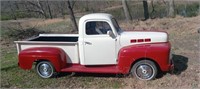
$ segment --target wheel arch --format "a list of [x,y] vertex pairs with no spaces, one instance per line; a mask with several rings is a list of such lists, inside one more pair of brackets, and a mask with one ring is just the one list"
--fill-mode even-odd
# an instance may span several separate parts
[[153,62],[157,68],[159,72],[161,69],[158,63],[154,60],[150,58],[148,58],[142,57],[144,58],[135,59],[137,60],[133,61],[130,67],[129,71],[130,73],[131,69],[134,65],[135,64],[140,61],[144,60],[148,60]]
[[36,65],[41,62],[44,61],[50,62],[55,70],[56,72],[60,72],[61,69],[59,65],[56,64],[58,64],[57,60],[56,63],[54,60],[48,59],[37,59],[33,62],[37,64],[34,65]]
[[36,59],[34,62],[34,63],[38,63],[42,61],[46,61],[51,62],[47,59]]

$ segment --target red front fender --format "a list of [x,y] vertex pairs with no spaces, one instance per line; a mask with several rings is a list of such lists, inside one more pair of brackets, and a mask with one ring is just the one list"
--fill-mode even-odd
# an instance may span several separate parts
[[52,63],[57,72],[61,72],[59,71],[66,66],[66,54],[62,49],[53,47],[33,47],[35,48],[30,48],[23,50],[20,52],[18,57],[19,61],[18,63],[20,67],[20,68],[25,69],[31,69],[32,67],[33,62],[38,61],[48,61]]
[[167,43],[157,43],[145,44],[133,45],[122,48],[119,52],[118,66],[120,71],[125,74],[128,73],[132,65],[135,61],[137,61],[141,59],[150,59],[158,64],[159,68],[163,71],[168,71],[170,69],[169,66],[170,65],[172,64],[169,61],[170,47],[171,47],[169,42],[165,42]]

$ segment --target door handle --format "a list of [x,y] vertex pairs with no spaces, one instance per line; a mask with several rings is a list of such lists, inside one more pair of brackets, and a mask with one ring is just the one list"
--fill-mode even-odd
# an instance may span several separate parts
[[86,46],[86,44],[91,45],[93,43],[89,42],[84,42],[85,44]]

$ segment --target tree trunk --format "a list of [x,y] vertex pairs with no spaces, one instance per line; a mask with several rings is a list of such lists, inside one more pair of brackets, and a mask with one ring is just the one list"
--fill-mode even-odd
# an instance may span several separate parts
[[17,1],[15,1],[15,5],[17,10],[19,10],[19,6]]
[[199,16],[200,14],[200,0],[199,2]]
[[151,19],[154,19],[155,17],[156,10],[155,9],[154,2],[155,1],[151,0],[151,5],[152,9],[150,15]]
[[126,0],[122,0],[122,4],[124,11],[124,12],[126,19],[128,22],[132,20],[132,18],[128,7],[127,2]]
[[70,18],[72,22],[73,28],[72,32],[73,31],[78,31],[78,27],[76,21],[73,10],[71,6],[70,1],[68,0],[67,3],[67,8],[70,15]]
[[15,12],[12,7],[11,2],[10,0],[9,2],[9,6],[11,10],[12,16],[14,19],[15,20],[17,20],[17,15],[16,17]]
[[64,8],[63,7],[65,6],[65,2],[64,1],[60,1],[58,5],[60,6],[58,6],[59,8],[63,19],[65,19],[64,12]]
[[53,18],[51,10],[49,3],[49,1],[47,0],[47,4],[49,15],[51,19]]
[[39,0],[37,0],[37,4],[39,8],[37,9],[40,9],[40,13],[46,17],[44,18],[48,18],[44,10],[41,5],[41,4]]
[[[31,10],[28,8],[28,4],[25,2],[21,5],[24,5],[25,9],[25,11],[29,11]],[[32,17],[32,14],[29,12],[28,13],[28,17]]]
[[168,16],[171,17],[175,17],[174,4],[174,0],[169,0],[168,3],[169,12]]
[[[46,13],[42,7],[42,5],[41,2],[39,0],[36,0],[36,4],[33,1],[26,0],[25,3],[23,3],[25,5],[26,9],[29,14],[30,12],[34,12],[39,14],[45,17],[45,18],[49,18],[47,17]],[[30,8],[28,6],[29,6],[29,4],[32,5],[32,6],[30,6]],[[29,4],[26,3],[27,1]],[[34,6],[32,7],[32,6]],[[32,14],[31,15],[32,15]]]
[[149,15],[148,6],[147,0],[143,0],[144,15],[145,19],[145,20],[149,19]]

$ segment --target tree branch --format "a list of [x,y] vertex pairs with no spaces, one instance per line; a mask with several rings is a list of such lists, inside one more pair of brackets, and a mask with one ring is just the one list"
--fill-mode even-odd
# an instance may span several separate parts
[[33,6],[36,6],[39,10],[41,7],[34,3],[30,1],[25,1],[27,2]]

